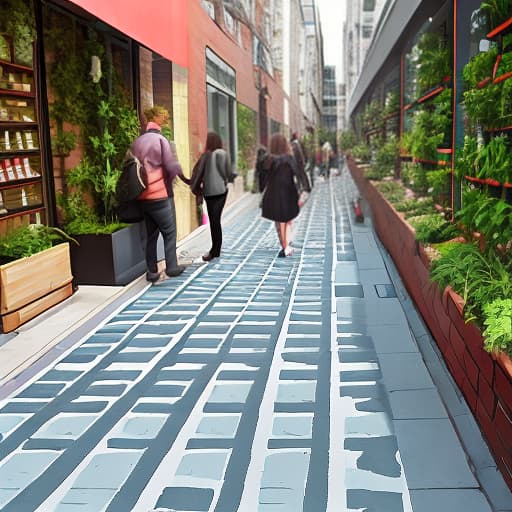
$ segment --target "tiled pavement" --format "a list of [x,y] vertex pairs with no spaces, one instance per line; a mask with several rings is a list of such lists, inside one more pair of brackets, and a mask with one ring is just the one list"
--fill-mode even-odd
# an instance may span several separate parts
[[60,358],[0,404],[0,506],[2,511],[117,512],[161,510],[203,512],[335,512],[354,511],[383,512],[487,512],[506,509],[508,495],[498,477],[489,477],[483,489],[476,462],[469,460],[413,335],[398,292],[391,279],[368,222],[354,225],[350,200],[358,194],[348,174],[318,183],[295,225],[295,256],[278,259],[275,228],[252,208],[226,227],[223,257],[207,265],[189,267],[182,276],[148,287]]

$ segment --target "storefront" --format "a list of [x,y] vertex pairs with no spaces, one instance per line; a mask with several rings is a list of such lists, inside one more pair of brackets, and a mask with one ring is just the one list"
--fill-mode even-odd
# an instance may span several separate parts
[[[188,64],[187,1],[151,0],[144,3],[129,1],[117,2],[87,1],[69,1],[9,0],[1,3],[0,22],[0,236],[28,223],[62,224],[72,222],[73,218],[88,218],[87,201],[79,205],[77,193],[89,192],[88,202],[101,211],[95,213],[108,219],[111,199],[104,175],[115,172],[132,136],[139,133],[143,109],[154,104],[164,104],[181,127],[175,131],[178,152],[188,166],[187,80],[186,69]],[[181,226],[184,235],[192,228],[188,219]],[[190,206],[180,205],[188,218]],[[180,101],[176,102],[176,90]]]

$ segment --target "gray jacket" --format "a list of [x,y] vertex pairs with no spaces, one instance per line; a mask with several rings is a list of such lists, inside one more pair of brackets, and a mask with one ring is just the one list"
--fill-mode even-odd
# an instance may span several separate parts
[[203,195],[206,197],[220,195],[226,193],[227,189],[227,184],[232,174],[231,163],[227,152],[223,149],[218,149],[213,152],[208,166],[205,170],[203,181]]

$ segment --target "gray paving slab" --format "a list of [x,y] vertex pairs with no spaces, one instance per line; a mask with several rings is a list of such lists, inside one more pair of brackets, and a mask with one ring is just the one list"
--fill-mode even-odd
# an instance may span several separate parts
[[419,350],[414,338],[408,328],[401,325],[370,325],[367,329],[368,336],[371,336],[374,343],[375,349],[378,354],[405,353],[419,353]]
[[437,391],[434,387],[430,389],[398,390],[389,392],[389,398],[394,420],[416,419],[429,419],[448,418],[448,415]]
[[425,389],[434,388],[435,386],[419,353],[397,353],[389,354],[380,354],[380,365],[385,385],[389,392],[401,390]]
[[472,489],[429,489],[425,490],[415,490],[411,491],[411,499],[414,512],[431,512],[435,511],[464,512],[492,512],[492,508],[480,491]]
[[468,465],[466,455],[449,420],[442,419],[395,420],[394,424],[401,456],[406,474],[409,490],[419,489],[478,488],[479,485]]

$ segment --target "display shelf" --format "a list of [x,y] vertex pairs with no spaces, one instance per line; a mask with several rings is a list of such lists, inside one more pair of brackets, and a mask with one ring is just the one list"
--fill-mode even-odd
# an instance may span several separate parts
[[512,77],[512,71],[504,73],[504,74],[497,77],[493,80],[493,84],[497,84],[503,81],[507,80]]
[[2,66],[21,72],[33,73],[33,68],[19,64],[13,63],[12,62],[1,59],[0,60],[0,66]]
[[25,215],[42,212],[47,209],[42,205],[36,207],[32,206],[21,208],[14,210],[12,210],[5,214],[0,214],[0,220],[5,220],[16,217],[21,215]]
[[422,96],[417,100],[416,100],[418,104],[424,103],[426,101],[440,94],[445,88],[445,86],[438,86],[438,87]]
[[5,190],[19,187],[23,185],[24,186],[28,185],[37,184],[41,182],[41,176],[33,177],[15,180],[11,180],[3,182],[0,182],[0,190]]
[[486,130],[491,133],[507,132],[512,131],[512,125],[510,126],[503,127],[489,128]]
[[11,89],[0,88],[0,96],[11,96],[27,98],[35,98],[35,92],[30,92]]
[[33,149],[14,150],[4,151],[0,151],[0,161],[3,159],[8,159],[13,158],[17,156],[22,156],[26,157],[33,156],[38,156],[40,152],[39,148],[35,148]]
[[44,185],[44,172],[40,141],[40,126],[38,122],[38,96],[36,86],[37,82],[34,69],[24,65],[17,64],[0,59],[0,171],[2,180],[0,184],[0,232],[6,232],[13,223],[11,219],[40,217],[47,209]]
[[475,183],[477,183],[483,185],[489,185],[494,187],[498,187],[502,186],[506,188],[512,188],[512,184],[508,183],[509,182],[501,183],[499,181],[488,178],[480,178],[468,176],[467,175],[463,177],[468,181]]
[[4,120],[0,120],[0,130],[11,129],[34,129],[34,130],[38,128],[38,122],[18,121],[14,121],[10,120],[6,121]]
[[433,165],[448,165],[449,163],[450,162],[444,160],[440,160],[434,161],[436,160],[430,160],[415,158],[413,158],[413,162],[418,163],[428,164]]
[[505,35],[512,30],[512,17],[506,21],[501,24],[497,27],[495,28],[486,35],[486,38],[492,40],[498,37],[498,36],[502,36]]

